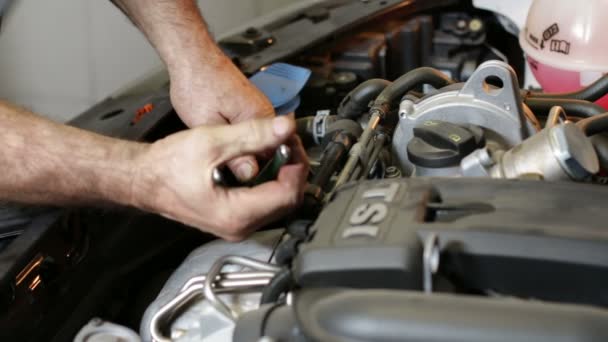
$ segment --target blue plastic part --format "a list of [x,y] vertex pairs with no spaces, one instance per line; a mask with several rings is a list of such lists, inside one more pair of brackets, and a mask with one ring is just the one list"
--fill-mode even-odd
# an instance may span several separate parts
[[300,100],[300,96],[297,96],[290,101],[282,106],[275,108],[276,115],[286,115],[295,112],[296,110],[299,106],[301,102]]
[[[308,69],[284,63],[275,63],[265,68],[251,77],[251,82],[267,96],[275,109],[291,104],[295,103],[296,98],[310,77],[311,71]],[[299,99],[296,101],[299,103]]]

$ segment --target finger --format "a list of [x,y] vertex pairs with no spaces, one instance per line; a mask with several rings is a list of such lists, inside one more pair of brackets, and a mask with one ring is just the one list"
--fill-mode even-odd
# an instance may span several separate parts
[[[241,182],[245,182],[254,178],[259,172],[258,162],[252,157],[240,157],[231,161],[227,164]],[[291,155],[289,163],[294,164],[300,163],[308,166],[309,164],[305,150],[299,137],[294,136],[287,141],[287,143],[290,147]],[[257,156],[268,160],[272,158],[276,151],[276,149],[268,150],[258,153]]]
[[[256,156],[257,158],[261,158],[263,160],[269,160],[273,158],[276,152],[276,148],[273,147],[272,149],[268,149],[264,151],[260,151],[256,152]],[[289,113],[291,114],[281,115],[287,117],[293,120],[295,120],[295,114],[293,113]],[[274,113],[269,117],[274,117]]]
[[295,120],[285,117],[279,117],[272,119],[262,119],[252,120],[232,125],[217,126],[210,130],[210,142],[215,145],[219,162],[225,162],[244,155],[253,154],[269,149],[277,148],[282,143],[295,133]]
[[228,224],[223,237],[236,240],[244,238],[258,228],[276,220],[288,213],[300,203],[302,199],[307,171],[307,166],[302,164],[290,164],[282,168],[276,181],[268,182],[252,188],[235,188],[225,190],[225,205],[237,209],[231,215],[231,220]]
[[[244,156],[230,161],[226,164],[240,182],[246,182],[250,180],[258,174],[259,170],[259,166],[254,156]],[[202,124],[209,125],[224,125],[230,123],[222,116],[218,115],[216,116],[212,116],[206,117],[206,121]]]

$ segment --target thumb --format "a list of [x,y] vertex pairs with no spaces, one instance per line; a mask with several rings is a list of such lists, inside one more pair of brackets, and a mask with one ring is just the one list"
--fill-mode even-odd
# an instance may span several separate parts
[[294,134],[296,129],[295,122],[292,118],[283,116],[270,119],[259,119],[246,121],[236,124],[216,127],[212,132],[214,142],[221,147],[219,152],[221,160],[232,160],[240,156],[253,154],[276,148]]
[[239,181],[244,182],[251,180],[254,176],[258,174],[259,170],[258,164],[256,160],[253,156],[244,156],[228,161],[226,164],[239,180]]

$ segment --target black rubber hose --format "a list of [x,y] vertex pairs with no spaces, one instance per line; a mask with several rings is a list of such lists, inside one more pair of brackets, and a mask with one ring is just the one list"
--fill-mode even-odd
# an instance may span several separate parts
[[568,99],[583,100],[593,102],[595,102],[608,93],[608,75],[605,75],[590,85],[580,90],[574,92],[564,93],[542,93],[530,92],[523,95],[528,98],[561,99]]
[[608,170],[608,134],[604,133],[605,134],[597,134],[591,137],[590,138],[595,150],[599,160],[601,168],[604,170]]
[[592,136],[601,133],[608,132],[608,113],[602,113],[604,114],[597,115],[592,117],[586,118],[577,122],[576,125],[588,136]]
[[310,146],[314,144],[313,127],[315,116],[308,116],[296,119],[296,133],[301,139],[304,146]]
[[290,264],[294,257],[296,256],[298,247],[301,241],[296,238],[291,238],[285,241],[284,241],[278,245],[275,254],[275,259],[277,264],[282,265],[286,265]]
[[400,77],[384,89],[376,99],[370,112],[371,114],[375,111],[379,112],[383,118],[391,109],[391,105],[398,100],[400,100],[405,94],[419,86],[426,84],[430,85],[437,89],[442,88],[449,85],[454,84],[454,81],[441,72],[433,68],[425,67],[421,67],[413,70]]
[[[302,140],[302,142],[305,147],[314,145],[315,143],[314,135],[315,123],[315,116],[309,116],[296,119],[296,131],[298,135]],[[339,118],[335,115],[331,115],[326,118],[326,125],[329,125],[334,122]]]
[[312,220],[296,220],[291,222],[287,226],[287,230],[288,234],[295,238],[300,240],[304,240],[308,237],[309,229],[313,222]]
[[590,117],[604,113],[606,110],[602,107],[594,103],[582,100],[566,99],[533,98],[529,98],[524,101],[533,112],[537,116],[547,117],[552,107],[559,106],[563,108],[569,116],[584,117]]
[[320,162],[320,166],[317,170],[310,184],[317,186],[324,191],[327,191],[326,187],[334,174],[344,163],[352,146],[356,143],[357,139],[362,134],[362,129],[360,125],[353,120],[343,119],[332,123],[328,128],[328,135],[324,143],[325,147]]
[[285,267],[275,274],[275,275],[264,289],[262,293],[261,302],[260,300],[261,305],[275,303],[278,301],[282,293],[286,292],[292,287],[294,283],[291,270],[287,267]]
[[331,141],[324,151],[320,164],[321,165],[318,169],[311,183],[318,186],[324,190],[331,178],[343,161],[345,156],[348,155],[348,149],[343,143],[338,143]]
[[338,116],[342,118],[351,119],[355,120],[368,111],[370,103],[377,98],[380,93],[388,86],[392,83],[383,79],[371,79],[362,83],[347,94],[340,104],[337,111]]

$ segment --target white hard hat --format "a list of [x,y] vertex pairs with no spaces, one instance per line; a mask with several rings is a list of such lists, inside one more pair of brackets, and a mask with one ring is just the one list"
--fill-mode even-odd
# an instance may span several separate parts
[[573,71],[585,71],[608,72],[608,0],[535,0],[529,11],[525,28],[521,30],[519,39],[522,48],[528,56],[541,63],[556,68]]

